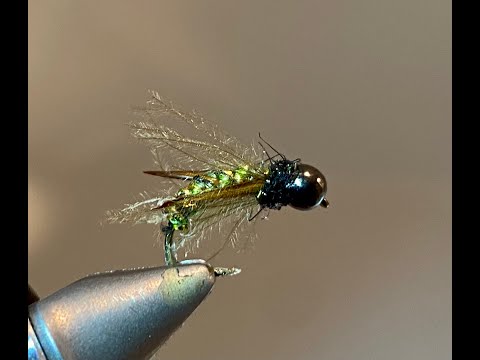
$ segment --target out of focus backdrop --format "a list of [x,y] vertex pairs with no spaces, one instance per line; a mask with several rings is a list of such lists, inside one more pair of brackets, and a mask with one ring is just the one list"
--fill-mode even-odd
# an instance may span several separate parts
[[423,359],[451,359],[451,2],[445,0],[287,1],[93,1],[29,1],[29,281],[41,298],[92,272],[162,264],[163,252],[155,243],[152,226],[98,225],[105,211],[131,201],[140,191],[157,188],[157,179],[141,174],[154,163],[147,148],[133,141],[125,124],[132,120],[129,107],[146,103],[148,89],[154,89],[188,109],[196,108],[227,131],[248,143],[260,132],[290,158],[299,158],[317,167],[327,176],[330,208],[302,212],[286,207],[255,226],[259,237],[254,249],[244,254],[226,253],[216,265],[236,265],[244,269],[240,276],[218,280],[214,291],[159,353],[163,359]]

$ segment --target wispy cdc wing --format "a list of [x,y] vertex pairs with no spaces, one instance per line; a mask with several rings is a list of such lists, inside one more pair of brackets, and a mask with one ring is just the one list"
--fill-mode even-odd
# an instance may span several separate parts
[[107,210],[104,222],[112,224],[117,223],[128,223],[133,225],[142,224],[152,224],[156,225],[161,224],[166,220],[166,214],[162,211],[152,211],[152,209],[157,208],[167,201],[175,199],[173,196],[168,195],[168,193],[158,194],[152,194],[148,192],[140,193],[140,198],[136,201],[130,204],[125,204],[122,209]]
[[[196,111],[184,112],[162,97],[156,92],[150,91],[151,98],[145,107],[136,108],[132,111],[143,119],[138,122],[134,122],[129,124],[135,137],[149,146],[153,154],[159,170],[194,170],[217,169],[230,170],[242,166],[248,166],[252,170],[262,162],[262,157],[253,144],[249,146],[243,144],[234,137],[220,130],[217,125],[209,122]],[[189,128],[193,131],[191,137],[181,132],[182,125],[187,133]],[[170,126],[165,125],[166,120],[172,120]]]

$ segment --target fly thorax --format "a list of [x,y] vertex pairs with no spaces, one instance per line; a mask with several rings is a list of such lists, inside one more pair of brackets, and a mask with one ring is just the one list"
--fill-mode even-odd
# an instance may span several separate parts
[[297,165],[297,161],[283,160],[273,161],[269,169],[265,182],[257,196],[257,200],[261,207],[279,210],[283,206],[289,205],[291,201],[291,189],[298,175]]

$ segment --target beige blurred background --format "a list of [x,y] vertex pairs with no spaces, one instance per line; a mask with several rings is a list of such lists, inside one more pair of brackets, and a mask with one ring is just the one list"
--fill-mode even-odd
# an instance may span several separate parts
[[159,353],[162,359],[451,359],[451,3],[444,0],[289,1],[52,1],[29,1],[29,281],[42,297],[92,272],[162,264],[162,249],[154,248],[153,227],[98,226],[104,211],[129,201],[141,191],[155,188],[156,181],[141,173],[153,164],[149,151],[134,142],[124,124],[131,120],[129,106],[145,104],[148,89],[155,89],[188,109],[195,108],[247,143],[260,131],[290,158],[298,157],[320,168],[328,178],[330,208],[304,212],[288,209],[273,213],[256,227],[259,237],[253,252],[237,255],[225,254],[220,265],[237,265],[243,268],[241,276],[217,282],[215,291]]

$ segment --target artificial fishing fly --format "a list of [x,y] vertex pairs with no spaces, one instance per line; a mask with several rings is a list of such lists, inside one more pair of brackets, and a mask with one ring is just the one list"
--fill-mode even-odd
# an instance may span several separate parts
[[[156,169],[143,172],[176,183],[169,191],[159,194],[146,194],[138,201],[121,209],[107,212],[107,221],[111,223],[147,223],[159,226],[164,243],[165,263],[169,266],[177,264],[177,252],[183,248],[186,255],[192,250],[201,246],[216,228],[221,232],[215,236],[225,238],[215,255],[229,242],[234,246],[242,228],[253,222],[263,210],[279,210],[286,205],[301,210],[309,210],[319,206],[327,208],[329,204],[326,198],[327,185],[325,176],[315,167],[302,163],[299,159],[289,160],[259,135],[260,152],[255,145],[247,146],[219,129],[196,112],[184,112],[154,92],[150,92],[151,98],[143,108],[137,108],[135,112],[142,117],[141,121],[129,124],[135,137],[150,147],[155,159]],[[218,275],[229,275],[237,273],[239,269],[216,268]],[[195,130],[195,136],[185,136],[178,131],[181,126]],[[166,118],[174,121],[172,126],[166,126]],[[227,225],[231,228],[225,232]]]

